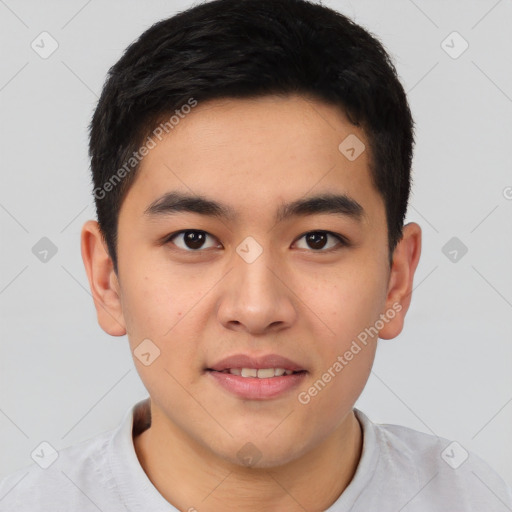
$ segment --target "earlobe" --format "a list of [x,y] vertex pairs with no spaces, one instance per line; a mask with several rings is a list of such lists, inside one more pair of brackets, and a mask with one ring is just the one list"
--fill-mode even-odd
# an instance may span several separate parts
[[410,223],[404,226],[402,239],[398,244],[394,252],[385,309],[382,313],[389,319],[385,324],[384,328],[379,331],[379,338],[384,339],[392,339],[399,335],[403,328],[405,317],[410,305],[412,294],[414,275],[420,258],[421,250],[421,238],[422,234],[421,227],[415,223]]
[[83,226],[81,233],[81,252],[93,299],[97,313],[98,323],[104,331],[113,336],[121,336],[127,333],[123,314],[118,280],[113,268],[113,264],[97,222],[89,219]]

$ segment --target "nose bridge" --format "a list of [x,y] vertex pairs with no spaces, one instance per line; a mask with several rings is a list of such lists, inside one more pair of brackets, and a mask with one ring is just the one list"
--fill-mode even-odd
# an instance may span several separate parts
[[270,269],[275,266],[272,255],[272,251],[268,249],[263,250],[262,246],[260,250],[249,242],[245,242],[237,248],[237,255],[234,259],[234,272],[241,285],[238,289],[250,295],[261,293],[269,294],[273,295],[275,286],[276,286],[274,273]]
[[275,253],[259,244],[254,238],[248,237],[236,248],[236,254],[233,255],[233,267],[227,278],[226,287],[223,293],[219,310],[220,320],[226,325],[243,325],[248,329],[254,331],[261,331],[274,324],[288,324],[293,320],[294,310],[289,291],[280,278],[279,262]]

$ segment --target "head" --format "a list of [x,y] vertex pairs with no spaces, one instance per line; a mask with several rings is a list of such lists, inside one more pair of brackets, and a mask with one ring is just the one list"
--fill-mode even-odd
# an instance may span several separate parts
[[[385,49],[374,36],[338,12],[304,0],[213,0],[154,24],[130,46],[111,69],[90,126],[90,155],[98,222],[88,221],[82,230],[82,252],[102,329],[115,336],[128,334],[137,369],[152,398],[154,418],[163,418],[201,446],[236,464],[238,450],[249,440],[263,453],[260,464],[270,466],[291,461],[330,435],[351,410],[369,377],[378,338],[390,339],[400,334],[410,299],[414,272],[419,259],[421,232],[417,224],[404,225],[411,181],[413,122],[404,91]],[[272,353],[291,359],[304,370],[299,385],[273,398],[245,399],[223,389],[212,378],[210,369],[224,357],[240,353],[262,356]],[[271,435],[267,435],[292,407],[296,412]],[[144,363],[136,356],[139,345],[151,354]]]

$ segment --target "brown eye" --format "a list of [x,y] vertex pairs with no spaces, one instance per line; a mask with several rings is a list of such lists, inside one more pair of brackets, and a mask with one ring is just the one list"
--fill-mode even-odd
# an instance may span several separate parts
[[[197,230],[185,230],[177,233],[171,236],[168,240],[181,249],[191,252],[196,252],[200,249],[215,247],[215,244],[211,244],[210,246],[203,246],[208,237],[214,238],[207,233],[203,231]],[[179,241],[175,244],[174,240]]]
[[[302,235],[301,239],[305,239],[307,247],[299,247],[301,248],[312,249],[317,252],[329,252],[329,250],[334,249],[338,246],[344,246],[348,245],[345,239],[339,235],[326,231],[313,231]],[[329,238],[335,239],[338,242],[327,246]],[[326,251],[324,249],[327,247]]]

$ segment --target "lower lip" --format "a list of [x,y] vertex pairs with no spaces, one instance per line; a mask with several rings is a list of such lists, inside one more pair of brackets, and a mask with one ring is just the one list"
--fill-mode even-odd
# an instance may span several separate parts
[[256,377],[243,377],[227,373],[210,370],[206,372],[211,375],[219,385],[240,398],[258,400],[269,399],[274,398],[300,385],[306,375],[305,371],[288,375],[261,379]]

